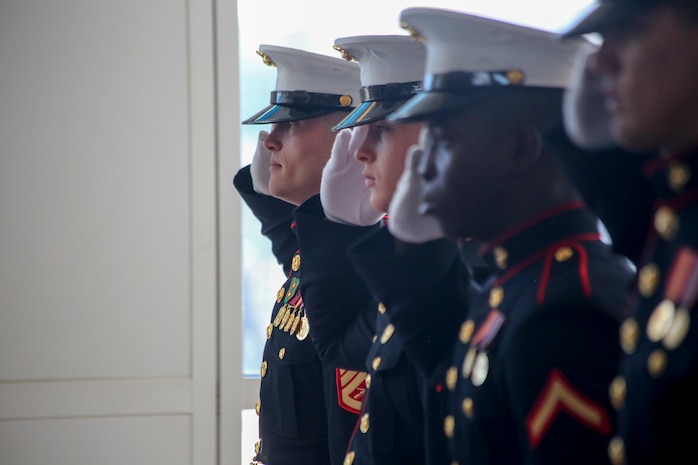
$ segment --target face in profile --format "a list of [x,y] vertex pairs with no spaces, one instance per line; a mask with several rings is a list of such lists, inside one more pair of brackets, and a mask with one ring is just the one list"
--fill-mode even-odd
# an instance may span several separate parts
[[438,219],[446,236],[455,239],[468,238],[487,239],[496,227],[498,211],[506,202],[503,188],[506,184],[505,171],[501,169],[502,159],[500,155],[502,148],[500,132],[496,112],[488,112],[478,106],[429,121],[429,139],[419,169],[425,182],[422,194],[422,212]]
[[359,147],[355,155],[356,159],[364,165],[363,173],[366,185],[370,190],[370,201],[373,208],[380,212],[387,212],[398,181],[404,169],[406,153],[411,146],[418,143],[419,132],[423,126],[421,123],[401,124],[394,124],[384,120],[368,123],[368,133],[365,140]]
[[320,182],[323,168],[329,158],[336,134],[332,129],[346,114],[337,112],[330,114],[307,119],[273,124],[270,133],[264,141],[264,147],[271,152],[269,190],[272,195],[295,205],[299,205],[312,196],[320,192]]
[[642,151],[659,148],[678,149],[695,142],[698,126],[698,44],[698,21],[683,18],[669,5],[664,5],[629,20],[627,24],[616,24],[603,32],[603,44],[590,65],[606,77],[606,105],[612,116],[611,128],[614,138],[627,149]]

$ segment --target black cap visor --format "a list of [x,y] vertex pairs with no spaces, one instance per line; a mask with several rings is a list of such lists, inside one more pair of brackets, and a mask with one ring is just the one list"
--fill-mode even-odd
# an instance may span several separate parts
[[385,119],[385,118],[403,104],[407,100],[389,101],[368,101],[363,103],[340,122],[333,130],[338,131],[342,129],[348,128]]
[[501,71],[467,72],[458,71],[428,76],[425,81],[425,91],[414,96],[387,117],[388,121],[405,123],[424,120],[434,115],[464,107],[478,102],[490,96],[497,95],[505,89],[522,89],[525,81],[525,75],[517,70]]
[[413,82],[393,83],[362,87],[360,90],[361,98],[363,103],[336,126],[332,129],[336,131],[343,129],[384,119],[413,96],[421,92],[422,88],[421,81],[411,81]]
[[610,27],[616,24],[623,23],[661,3],[656,0],[607,0],[596,7],[569,30],[563,33],[560,38],[568,38],[595,32],[602,33]]
[[278,123],[308,119],[332,113],[336,111],[347,111],[342,109],[323,107],[293,107],[278,105],[270,105],[244,121],[240,124],[259,124]]
[[259,124],[278,123],[312,118],[332,113],[338,111],[349,112],[355,108],[350,106],[353,102],[351,96],[347,95],[314,93],[303,91],[271,91],[270,105],[245,120],[240,124]]

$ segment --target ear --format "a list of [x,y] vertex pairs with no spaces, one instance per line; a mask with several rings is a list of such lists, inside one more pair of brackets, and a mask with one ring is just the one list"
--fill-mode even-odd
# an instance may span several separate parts
[[529,127],[530,128],[524,128],[512,133],[503,140],[503,150],[507,155],[506,168],[512,175],[517,176],[525,174],[538,165],[542,156],[543,150],[543,144],[541,134],[537,129]]

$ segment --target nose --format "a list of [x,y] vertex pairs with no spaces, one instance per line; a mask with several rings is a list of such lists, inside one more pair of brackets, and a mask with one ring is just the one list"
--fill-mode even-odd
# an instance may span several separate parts
[[280,150],[281,146],[280,138],[278,136],[278,126],[273,124],[271,130],[263,142],[263,145],[266,150],[270,152],[277,152]]
[[436,169],[434,161],[435,155],[434,144],[428,144],[423,147],[421,154],[413,163],[416,163],[416,170],[420,177],[422,177],[425,181],[429,181],[435,178],[436,174]]
[[375,152],[372,145],[368,141],[367,137],[358,147],[354,155],[354,157],[358,162],[366,164],[371,163],[375,158]]

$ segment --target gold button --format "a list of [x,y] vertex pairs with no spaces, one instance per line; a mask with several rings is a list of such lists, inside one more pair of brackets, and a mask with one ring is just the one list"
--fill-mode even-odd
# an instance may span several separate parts
[[451,391],[455,390],[456,384],[457,384],[458,372],[457,368],[454,365],[447,370],[446,377],[446,384],[447,388]]
[[385,328],[381,336],[380,342],[383,344],[387,343],[390,339],[394,333],[395,329],[394,325],[392,324],[388,324]]
[[668,241],[675,238],[679,228],[679,219],[675,212],[670,208],[666,206],[661,206],[656,212],[654,218],[654,227],[663,239]]
[[450,415],[445,418],[444,423],[444,430],[446,437],[451,438],[453,437],[455,425],[455,421],[454,416]]
[[279,359],[283,360],[285,356],[286,350],[285,348],[281,348],[278,353]]
[[657,378],[663,373],[666,367],[667,361],[667,357],[665,352],[661,349],[655,349],[648,358],[648,371],[652,377]]
[[503,299],[503,287],[495,287],[490,290],[489,299],[489,305],[493,308],[497,308],[501,303]]
[[351,96],[349,95],[343,95],[339,97],[339,102],[342,107],[346,107],[350,106],[353,100]]
[[292,260],[292,270],[294,271],[298,271],[300,267],[301,260],[300,255],[295,255]]
[[367,374],[365,378],[365,383],[366,389],[368,389],[370,388],[371,380],[371,375],[369,374]]
[[372,362],[372,367],[375,372],[379,368],[381,363],[381,358],[382,357],[378,356],[374,358]]
[[267,361],[263,361],[262,363],[260,373],[261,371],[261,376],[263,377],[266,375],[267,371]]
[[667,182],[670,188],[675,192],[679,192],[683,191],[691,176],[690,168],[685,164],[681,162],[674,162],[668,167],[667,174]]
[[360,424],[360,431],[364,434],[368,432],[369,428],[369,415],[370,414],[366,413],[361,417]]
[[266,338],[269,339],[271,338],[273,330],[273,326],[271,323],[267,326],[266,331]]
[[566,246],[560,248],[556,250],[555,255],[555,260],[559,262],[563,262],[567,260],[573,256],[573,252],[571,248]]
[[469,342],[473,334],[474,330],[474,322],[471,320],[466,320],[461,326],[459,334],[459,339],[461,343],[465,344]]
[[608,450],[608,454],[611,461],[613,465],[625,465],[625,455],[624,444],[621,438],[616,436],[609,442]]
[[385,314],[386,312],[386,308],[385,306],[382,302],[378,304],[378,312],[381,314]]
[[261,402],[259,399],[255,404],[255,411],[257,415],[259,415],[261,410]]
[[352,465],[354,461],[355,456],[355,452],[353,451],[349,451],[345,456],[343,463],[343,465]]
[[277,292],[277,297],[276,302],[280,304],[281,300],[285,294],[285,290],[284,287],[281,287]]
[[474,347],[470,347],[464,358],[462,366],[461,375],[467,379],[471,375],[473,367],[477,353],[477,349]]
[[658,286],[660,274],[658,266],[653,263],[649,263],[640,270],[638,278],[638,288],[641,295],[646,298],[651,296],[656,290]]
[[471,418],[473,417],[473,413],[474,407],[472,398],[467,397],[463,400],[462,404],[462,408],[463,412],[466,417]]
[[619,410],[623,407],[626,395],[626,384],[625,380],[622,376],[618,376],[614,378],[609,388],[609,396],[612,404],[615,409]]
[[498,268],[503,269],[507,267],[508,256],[508,252],[504,248],[500,247],[494,247],[493,251],[495,262]]
[[377,339],[377,335],[374,335],[372,338],[372,342],[375,343]]
[[258,439],[255,443],[254,447],[255,453],[255,454],[259,454],[261,450],[261,439]]
[[636,320],[632,318],[627,318],[620,327],[620,343],[621,347],[626,354],[632,354],[635,350],[639,336],[639,326]]

